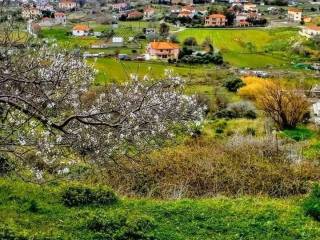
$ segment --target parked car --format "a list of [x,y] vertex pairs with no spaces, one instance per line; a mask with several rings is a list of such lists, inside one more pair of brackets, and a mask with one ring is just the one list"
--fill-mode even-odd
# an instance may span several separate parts
[[123,60],[130,61],[131,59],[131,57],[127,54],[118,54],[118,58],[119,60]]

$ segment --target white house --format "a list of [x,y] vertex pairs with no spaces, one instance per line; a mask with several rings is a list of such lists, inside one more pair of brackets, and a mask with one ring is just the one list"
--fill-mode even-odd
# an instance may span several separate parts
[[257,5],[255,4],[247,3],[246,2],[243,6],[244,11],[247,12],[256,12],[257,10]]
[[74,25],[72,32],[73,35],[76,36],[88,36],[90,31],[90,28],[88,26],[79,24],[75,26]]
[[312,110],[314,117],[313,116],[314,122],[318,125],[320,125],[320,101],[317,102],[312,105]]
[[66,23],[66,17],[65,13],[61,12],[56,12],[54,15],[55,23],[57,24],[61,24],[65,25]]
[[116,37],[112,37],[112,45],[115,46],[122,46],[124,43],[124,38],[122,37],[114,36]]
[[300,22],[302,19],[302,10],[297,8],[288,8],[288,19],[289,21]]
[[315,36],[320,35],[320,26],[315,26],[315,25],[313,26],[305,26],[301,29],[300,34],[307,37],[307,38],[311,38]]

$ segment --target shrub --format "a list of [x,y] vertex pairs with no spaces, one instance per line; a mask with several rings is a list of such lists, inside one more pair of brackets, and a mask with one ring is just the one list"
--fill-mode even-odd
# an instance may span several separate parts
[[304,208],[306,214],[314,218],[315,220],[320,221],[320,186],[319,184],[315,184],[310,194],[305,200],[303,204],[303,208]]
[[28,240],[28,238],[19,232],[15,229],[9,226],[0,226],[0,239],[7,240]]
[[148,240],[155,239],[151,231],[154,227],[154,221],[151,217],[144,215],[128,215],[127,213],[118,211],[110,213],[99,212],[89,219],[87,225],[88,229],[96,233],[96,237],[103,239],[125,240],[130,239]]
[[30,205],[28,209],[29,211],[34,213],[39,212],[40,209],[38,205],[37,200],[36,202],[33,198],[30,202]]
[[237,92],[239,88],[243,87],[244,85],[245,87],[245,83],[239,78],[231,78],[227,80],[227,81],[222,85],[231,92]]
[[108,188],[99,186],[99,187],[77,186],[71,186],[66,189],[65,190],[62,195],[62,200],[65,205],[70,207],[73,206],[79,206],[93,204],[100,204],[105,205],[112,204],[118,201],[118,199],[114,191]]
[[[143,165],[133,169],[142,174],[124,174],[118,166],[108,166],[108,171],[105,177],[106,181],[124,194],[153,197],[166,198],[199,197],[208,197],[217,195],[259,195],[263,194],[268,196],[281,197],[301,194],[305,194],[308,190],[310,181],[320,181],[320,170],[316,162],[301,160],[299,153],[300,152],[298,143],[287,142],[280,139],[276,139],[272,136],[262,138],[234,134],[223,141],[203,138],[194,138],[187,141],[184,145],[178,146],[173,149],[167,149],[152,154],[147,158],[148,166]],[[124,162],[119,162],[127,167],[132,166]],[[291,164],[299,159],[299,164]]]
[[306,128],[299,127],[297,128],[291,129],[287,129],[283,131],[283,134],[287,137],[297,141],[302,141],[307,140],[313,137],[314,137],[315,133],[312,131]]
[[246,134],[248,135],[255,136],[256,134],[256,130],[254,128],[248,127],[245,131]]
[[10,161],[6,158],[2,156],[0,156],[0,176],[3,176],[7,174],[13,170],[14,170],[14,167]]
[[228,104],[227,108],[220,111],[216,113],[216,117],[221,118],[242,118],[255,119],[257,116],[255,107],[250,103],[252,102],[245,101],[241,101],[239,102]]

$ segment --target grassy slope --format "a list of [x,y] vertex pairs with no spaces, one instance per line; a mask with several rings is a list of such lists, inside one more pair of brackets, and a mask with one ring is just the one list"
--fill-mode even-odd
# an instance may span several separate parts
[[[0,179],[0,226],[9,225],[13,227],[18,231],[30,236],[49,237],[45,239],[94,239],[94,233],[88,230],[86,226],[88,216],[93,215],[98,211],[102,211],[116,214],[123,211],[129,215],[142,214],[152,217],[157,222],[152,232],[157,239],[171,240],[200,239],[314,239],[320,239],[320,224],[303,215],[298,199],[272,199],[260,197],[243,197],[234,199],[221,197],[204,200],[189,200],[167,201],[123,199],[119,204],[108,207],[89,207],[67,208],[60,203],[59,192],[60,186],[54,185],[42,187],[20,182]],[[30,211],[31,200],[35,202],[38,207],[38,211]]]
[[[268,47],[272,47],[272,50],[279,50],[283,47],[283,45],[293,38],[297,36],[297,30],[293,29],[288,29],[283,29],[272,30],[254,29],[187,29],[178,33],[178,38],[182,41],[188,37],[192,36],[196,38],[199,43],[203,42],[204,39],[208,37],[212,39],[214,46],[218,48],[222,52],[225,59],[227,61],[234,65],[242,67],[263,67],[267,65],[279,66],[287,64],[289,62],[281,56],[267,55],[260,53]],[[252,54],[248,54],[248,51],[245,47],[245,43],[249,42],[253,43],[256,47],[258,53]]]
[[97,83],[102,84],[106,82],[121,82],[126,81],[131,73],[137,74],[141,77],[147,74],[149,77],[156,78],[163,77],[166,69],[173,70],[174,73],[184,77],[187,79],[195,76],[202,77],[209,73],[214,74],[215,70],[215,67],[210,65],[205,67],[193,66],[180,66],[182,67],[171,66],[164,62],[147,62],[125,61],[120,61],[115,59],[109,58],[103,58],[95,60],[89,59],[89,63],[93,63],[94,65],[99,71],[97,78]]

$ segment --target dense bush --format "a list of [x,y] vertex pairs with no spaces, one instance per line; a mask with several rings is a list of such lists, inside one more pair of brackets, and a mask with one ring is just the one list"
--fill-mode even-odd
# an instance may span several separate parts
[[185,55],[180,59],[179,60],[180,62],[190,64],[207,64],[211,63],[219,65],[223,64],[223,59],[222,55],[218,53],[216,54],[211,53],[207,53],[201,54],[203,53],[197,53],[199,54],[191,55]]
[[320,221],[320,186],[319,184],[315,184],[310,194],[305,200],[303,204],[304,209],[306,214],[314,218],[315,220]]
[[253,106],[251,102],[245,101],[239,101],[241,102],[232,103],[228,104],[227,108],[221,110],[216,113],[216,117],[221,118],[225,118],[229,119],[236,118],[242,118],[255,119],[257,116],[255,107]]
[[79,186],[75,185],[69,187],[65,189],[62,195],[62,199],[63,203],[67,206],[79,206],[93,204],[98,204],[105,205],[112,204],[118,201],[118,199],[116,195],[113,190],[110,189],[105,187],[97,187]]
[[146,215],[132,215],[127,213],[116,211],[118,212],[106,213],[102,211],[97,213],[92,217],[88,221],[87,225],[88,229],[96,233],[95,239],[126,240],[148,240],[155,239],[153,235],[150,231],[154,228],[154,220]]
[[239,88],[243,87],[246,84],[239,78],[233,78],[235,77],[227,79],[225,83],[223,84],[225,88],[226,88],[231,92],[237,92]]
[[17,231],[16,229],[9,226],[3,225],[5,226],[0,226],[0,239],[3,240],[28,240],[28,238],[23,234]]
[[[198,197],[207,197],[219,194],[228,195],[251,194],[249,195],[262,194],[271,196],[280,197],[307,193],[310,181],[320,180],[320,168],[311,161],[301,161],[298,147],[291,142],[287,144],[281,140],[276,140],[271,136],[267,138],[260,138],[249,135],[243,136],[235,134],[225,141],[213,140],[208,141],[203,137],[193,139],[184,146],[175,147],[175,149],[167,149],[148,157],[148,165],[135,169],[140,174],[126,174],[118,168],[109,167],[106,179],[114,188],[118,188],[123,194],[165,198]],[[299,164],[293,164],[299,159]]]
[[3,176],[7,174],[13,170],[14,170],[14,166],[13,165],[10,161],[10,160],[5,157],[0,155],[0,176]]

